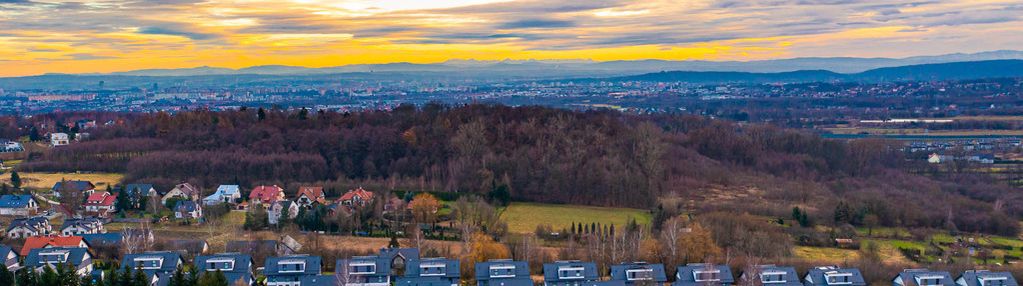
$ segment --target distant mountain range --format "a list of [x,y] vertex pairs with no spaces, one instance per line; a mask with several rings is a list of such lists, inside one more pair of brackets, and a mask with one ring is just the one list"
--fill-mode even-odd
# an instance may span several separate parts
[[617,76],[666,71],[712,71],[774,73],[807,70],[826,70],[838,73],[857,73],[879,68],[939,63],[1014,59],[1023,59],[1023,51],[1002,50],[969,54],[951,54],[935,56],[923,56],[904,58],[863,58],[841,57],[802,58],[755,61],[678,61],[656,60],[618,61],[597,62],[586,60],[531,60],[519,61],[513,60],[497,61],[451,60],[443,63],[427,64],[400,63],[352,65],[318,68],[276,65],[259,66],[237,69],[210,67],[202,67],[179,69],[151,69],[112,73],[105,75],[159,76],[240,75],[244,74],[265,75],[310,75],[381,72],[438,72],[442,73],[455,72],[461,73],[468,72],[489,74],[494,76],[573,77]]
[[783,83],[802,82],[847,81],[872,82],[897,81],[928,80],[945,80],[1012,77],[1023,77],[1023,60],[990,60],[986,61],[960,62],[914,65],[873,69],[864,72],[843,74],[825,70],[809,70],[789,72],[770,73],[726,72],[672,71],[611,78],[595,78],[589,80],[604,81],[641,81],[662,82],[719,83],[735,82],[740,83],[756,83],[779,82]]

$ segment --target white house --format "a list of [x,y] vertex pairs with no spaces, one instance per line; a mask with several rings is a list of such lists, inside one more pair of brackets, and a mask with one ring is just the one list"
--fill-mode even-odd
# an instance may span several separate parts
[[33,236],[37,236],[50,234],[52,231],[52,227],[49,222],[45,217],[32,217],[30,218],[21,218],[13,220],[6,230],[8,238],[18,239],[19,238],[27,238]]
[[0,196],[0,215],[17,216],[24,216],[35,215],[39,207],[38,202],[31,196],[33,195],[6,195]]
[[220,185],[217,189],[215,193],[203,199],[203,203],[206,205],[216,205],[222,203],[234,203],[240,200],[241,196],[240,189],[238,185]]
[[163,196],[161,203],[166,205],[168,200],[172,198],[179,198],[189,200],[198,201],[200,192],[198,188],[193,185],[189,183],[182,183],[177,185]]
[[284,210],[287,209],[288,213],[288,217],[293,219],[297,216],[299,209],[298,204],[292,202],[287,200],[281,200],[273,203],[267,211],[268,219],[268,223],[275,226],[279,222]]
[[69,139],[69,135],[65,133],[51,133],[50,135],[50,139],[51,145],[55,147],[68,145],[70,141]]

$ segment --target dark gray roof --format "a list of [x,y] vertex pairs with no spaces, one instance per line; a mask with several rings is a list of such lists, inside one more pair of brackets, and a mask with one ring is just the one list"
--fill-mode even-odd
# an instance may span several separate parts
[[[760,265],[757,274],[761,279],[762,281],[769,279],[772,281],[771,285],[784,286],[793,286],[802,285],[794,267],[767,265]],[[743,273],[742,276],[744,277],[749,273]]]
[[121,233],[101,233],[99,234],[83,234],[81,235],[86,242],[88,244],[92,246],[114,246],[122,244],[123,237]]
[[944,271],[933,271],[925,269],[907,269],[900,273],[893,281],[894,284],[899,285],[919,285],[917,279],[940,279],[939,284],[945,286],[952,286],[956,284],[949,273]]
[[231,252],[248,253],[257,252],[276,253],[276,251],[279,243],[275,240],[253,240],[249,241],[231,241],[227,242],[225,247],[227,252]]
[[[689,286],[712,285],[731,285],[735,283],[735,280],[729,265],[716,265],[697,263],[677,267],[676,282],[673,283],[674,286]],[[697,281],[697,272],[701,272],[706,271],[717,271],[713,273],[715,277],[701,276],[701,281]]]
[[[600,279],[598,272],[597,274],[596,264],[592,262],[568,261],[559,261],[552,263],[547,263],[543,265],[543,269],[544,281],[548,283],[584,281],[595,281]],[[580,269],[578,278],[571,278],[559,277],[559,269]]]
[[[197,256],[195,259],[195,267],[202,271],[219,270],[228,278],[229,283],[239,280],[243,280],[246,285],[251,284],[253,277],[252,269],[251,267],[253,262],[251,255],[240,253],[222,253],[218,254]],[[227,265],[214,263],[223,260],[229,260],[233,262],[230,268],[226,267]]]
[[[992,272],[984,270],[967,270],[956,281],[958,285],[965,286],[1018,286],[1018,283],[1014,277],[1010,272]],[[982,283],[983,279],[987,283]]]
[[89,190],[94,188],[94,186],[90,181],[69,180],[71,181],[56,182],[51,189],[53,191],[59,191],[66,185],[69,190],[74,191],[84,191]]
[[379,256],[386,257],[392,260],[396,257],[400,256],[406,259],[420,259],[420,252],[418,248],[382,248],[379,253]]
[[333,275],[312,275],[306,276],[301,278],[301,286],[336,286],[337,278]]
[[404,278],[419,278],[424,276],[433,277],[437,277],[456,278],[460,277],[460,262],[454,259],[436,258],[423,258],[421,259],[410,259],[407,264]]
[[[30,250],[29,254],[24,258],[24,266],[33,268],[45,266],[49,263],[56,265],[55,263],[70,263],[76,266],[78,270],[86,265],[82,262],[91,263],[91,258],[87,248],[77,247],[53,247],[51,248],[38,248]],[[57,259],[64,259],[66,256],[66,260],[62,261],[54,260]]]
[[[14,265],[18,263],[18,252],[15,251],[10,247],[6,245],[0,245],[0,260],[4,265],[9,267]],[[7,257],[13,253],[14,256],[12,260],[2,261]]]
[[[341,273],[342,271],[341,267],[348,265],[349,267],[361,267],[358,265],[367,264],[373,264],[373,274],[348,274],[354,276],[366,276],[368,277],[389,276],[391,271],[391,261],[388,257],[378,256],[361,256],[359,257],[354,257],[347,259],[338,259],[335,264],[335,273]],[[349,271],[349,273],[364,272],[368,270],[360,268],[360,271]]]
[[[149,252],[125,255],[121,263],[121,269],[129,268],[134,269],[141,267],[148,277],[152,277],[159,274],[172,274],[183,262],[179,253],[168,251],[162,251],[160,252]],[[159,263],[149,261],[155,261],[159,259]]]
[[0,196],[0,208],[26,208],[29,202],[35,200],[31,195],[24,194],[26,195],[4,195]]
[[[635,282],[648,280],[660,283],[666,282],[667,280],[663,264],[650,264],[643,262],[634,262],[630,263],[620,264],[611,266],[611,280],[616,280],[625,281],[627,285]],[[630,279],[628,276],[628,272],[639,270],[649,271],[650,275],[648,279]]]
[[[267,276],[292,276],[315,275],[320,274],[321,268],[321,257],[317,256],[301,255],[291,255],[289,256],[271,257],[266,259],[265,266],[263,273]],[[305,262],[305,268],[300,272],[288,272],[280,267],[286,262],[292,262],[295,261],[300,261]]]
[[491,260],[491,261],[476,263],[475,265],[476,281],[488,281],[488,285],[519,286],[532,286],[533,283],[530,277],[529,266],[526,261],[498,260]]
[[859,270],[855,268],[841,268],[832,266],[830,267],[819,267],[811,269],[808,272],[804,277],[804,285],[809,286],[824,286],[831,285],[829,282],[828,277],[832,277],[843,285],[862,286],[866,285],[865,280]]
[[42,226],[43,227],[49,224],[48,220],[44,217],[37,216],[35,217],[14,219],[8,227],[7,232],[17,227],[26,227],[38,231],[38,228]]

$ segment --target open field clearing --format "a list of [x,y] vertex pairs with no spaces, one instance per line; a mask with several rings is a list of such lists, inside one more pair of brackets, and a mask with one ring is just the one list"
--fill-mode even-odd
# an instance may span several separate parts
[[625,208],[612,208],[572,205],[543,204],[533,203],[515,203],[511,204],[502,212],[501,217],[508,225],[510,233],[533,233],[538,225],[549,224],[556,230],[564,229],[570,229],[572,223],[599,223],[603,225],[613,224],[617,227],[624,227],[633,218],[640,224],[649,225],[653,217],[645,210]]
[[[51,189],[55,183],[64,180],[83,180],[90,181],[95,184],[97,189],[103,190],[109,185],[117,184],[123,179],[124,175],[117,173],[22,173],[18,172],[23,182],[23,186],[27,188],[38,189]],[[10,179],[9,176],[4,176],[0,181],[9,183]]]
[[834,134],[853,134],[868,133],[872,135],[914,135],[937,136],[968,136],[991,135],[1023,135],[1023,130],[929,130],[917,128],[870,128],[848,127],[840,127],[836,128],[821,128]]
[[793,255],[800,258],[812,261],[817,261],[831,263],[838,265],[855,260],[859,258],[859,252],[855,250],[819,247],[797,246],[793,248]]

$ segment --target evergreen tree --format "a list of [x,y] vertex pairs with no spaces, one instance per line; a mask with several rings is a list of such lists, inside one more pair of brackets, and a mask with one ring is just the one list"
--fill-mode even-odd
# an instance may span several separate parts
[[183,271],[181,267],[178,267],[173,274],[169,283],[169,286],[184,286],[185,280],[186,279],[184,275]]
[[17,171],[12,171],[11,175],[10,176],[11,185],[16,189],[20,189],[22,185],[22,182],[20,176]]
[[0,263],[0,285],[14,285],[15,281],[15,277],[14,273],[10,272],[9,270],[4,263]]
[[59,280],[58,274],[52,267],[46,266],[43,271],[38,280],[41,285],[60,285]]
[[120,280],[119,280],[117,285],[120,286],[135,286],[134,282],[134,278],[131,267],[123,267],[121,274]]
[[113,269],[108,272],[110,273],[106,275],[105,274],[106,278],[103,284],[105,284],[109,286],[119,286],[121,278],[120,273],[117,269]]
[[39,274],[35,271],[33,271],[28,268],[23,268],[18,271],[16,279],[17,285],[24,286],[39,285]]
[[390,248],[399,248],[400,246],[399,242],[398,242],[396,234],[392,234],[388,246]]
[[144,271],[140,268],[138,268],[134,273],[134,277],[131,279],[132,281],[133,286],[146,286],[150,285],[148,277]]
[[257,117],[260,122],[266,118],[266,111],[261,107],[260,107],[257,112]]
[[792,212],[792,219],[799,221],[800,219],[802,215],[800,209],[797,207],[793,207]]

